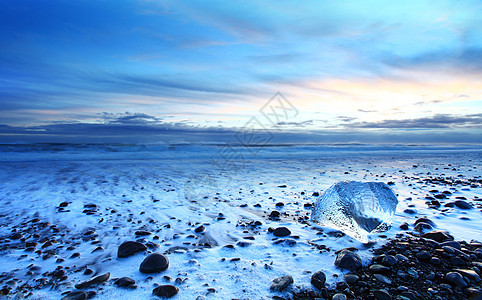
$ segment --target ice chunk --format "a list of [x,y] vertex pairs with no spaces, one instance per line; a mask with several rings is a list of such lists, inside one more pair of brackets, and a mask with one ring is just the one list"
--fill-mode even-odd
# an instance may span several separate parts
[[368,242],[368,234],[372,232],[380,232],[385,231],[390,227],[397,204],[398,200],[391,188],[387,184],[380,182],[368,182],[342,181],[333,185],[327,190],[316,201],[313,208],[311,216],[312,221],[323,226],[328,226],[340,230],[349,235],[363,242]]

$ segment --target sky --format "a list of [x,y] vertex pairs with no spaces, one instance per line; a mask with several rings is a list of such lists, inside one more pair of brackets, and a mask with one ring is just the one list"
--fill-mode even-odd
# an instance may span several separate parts
[[252,1],[192,1],[148,0],[124,1],[21,1],[0,1],[0,142],[54,141],[58,142],[115,141],[218,141],[239,137],[239,133],[256,133],[264,132],[274,136],[276,142],[461,143],[482,143],[482,1]]

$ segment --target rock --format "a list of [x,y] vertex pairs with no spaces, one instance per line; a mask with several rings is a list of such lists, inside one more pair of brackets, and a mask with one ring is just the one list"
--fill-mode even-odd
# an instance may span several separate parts
[[197,233],[200,233],[204,231],[205,231],[205,226],[203,225],[200,226],[195,229],[196,234]]
[[422,237],[429,239],[434,240],[440,243],[445,241],[448,240],[454,240],[454,237],[450,235],[447,231],[437,230],[433,230],[435,231],[428,232],[422,235]]
[[118,279],[113,283],[116,285],[120,287],[127,287],[135,284],[135,280],[131,278],[127,277],[123,277]]
[[157,273],[165,270],[168,268],[169,264],[168,258],[159,253],[152,253],[147,256],[143,261],[140,266],[139,271],[142,273]]
[[341,293],[339,293],[335,294],[332,298],[332,300],[345,300],[347,299],[346,295]]
[[61,299],[63,300],[83,300],[87,299],[87,293],[84,291],[74,291],[70,292]]
[[414,230],[420,232],[422,232],[424,230],[429,230],[434,228],[430,225],[430,224],[422,222],[417,223],[414,227]]
[[105,274],[97,276],[92,279],[75,285],[76,288],[79,289],[84,289],[90,287],[91,285],[95,285],[100,284],[106,281],[110,278],[110,273],[105,273]]
[[345,282],[348,284],[355,284],[359,279],[359,277],[357,275],[353,274],[349,274],[351,273],[344,275]]
[[415,256],[419,259],[422,260],[427,260],[431,258],[431,254],[426,251],[421,251],[417,253],[416,254]]
[[459,250],[461,250],[461,246],[459,242],[455,241],[447,241],[440,244],[441,247],[445,246],[449,246]]
[[425,217],[421,217],[423,218],[419,218],[415,221],[414,225],[417,225],[419,223],[424,223],[428,224],[432,227],[436,227],[435,223],[431,220]]
[[477,283],[481,281],[480,277],[475,271],[468,269],[457,269],[453,270],[459,273],[467,278],[476,282]]
[[144,236],[151,235],[152,233],[148,231],[143,230],[139,230],[135,232],[135,235],[140,236]]
[[382,260],[382,264],[386,266],[393,266],[397,264],[398,262],[397,258],[395,256],[391,255],[386,255]]
[[153,290],[153,294],[157,296],[162,297],[168,298],[172,297],[178,293],[179,291],[180,290],[176,287],[172,285],[160,285]]
[[362,264],[361,259],[358,254],[352,252],[348,250],[341,250],[343,251],[339,252],[334,263],[337,267],[345,269],[354,270],[358,269],[362,267]]
[[311,217],[312,221],[321,225],[335,228],[363,242],[368,242],[368,234],[372,232],[378,232],[387,230],[391,224],[398,202],[397,198],[389,186],[381,182],[365,182],[343,181],[335,184],[325,191],[321,197],[317,199],[312,210]]
[[391,269],[385,266],[377,264],[374,264],[370,266],[369,269],[372,273],[387,274],[389,274],[391,271]]
[[456,272],[450,272],[445,275],[445,279],[446,281],[454,286],[464,289],[464,288],[468,287],[468,285],[464,280],[461,274],[460,274]]
[[416,214],[417,212],[415,210],[411,209],[406,209],[405,208],[404,213],[411,214]]
[[320,289],[324,287],[326,280],[326,276],[322,271],[318,271],[314,273],[311,278],[311,284],[317,288],[318,289]]
[[440,259],[436,257],[432,257],[429,262],[431,262],[429,263],[435,266],[439,266],[441,264],[441,260]]
[[392,283],[390,279],[387,277],[381,274],[376,274],[378,273],[374,274],[374,277],[379,281],[386,284],[390,284]]
[[280,212],[275,210],[273,211],[271,211],[270,215],[269,213],[269,218],[274,219],[279,218],[280,216]]
[[278,227],[273,231],[273,235],[277,236],[278,237],[282,237],[287,236],[291,234],[291,232],[288,228],[284,227]]
[[392,300],[392,298],[387,291],[383,290],[374,290],[373,293],[376,299],[379,300]]
[[128,241],[121,244],[118,249],[118,258],[123,258],[131,256],[139,252],[147,250],[147,247],[143,244],[138,242],[132,241]]
[[466,209],[466,210],[474,208],[473,207],[473,206],[467,202],[462,200],[457,200],[454,202],[455,206],[456,206],[461,209]]
[[409,228],[408,224],[405,222],[400,225],[400,229],[404,230],[408,230]]
[[284,276],[274,279],[272,284],[270,288],[270,290],[275,291],[282,291],[285,289],[294,282],[294,281],[292,277],[293,276],[288,275]]

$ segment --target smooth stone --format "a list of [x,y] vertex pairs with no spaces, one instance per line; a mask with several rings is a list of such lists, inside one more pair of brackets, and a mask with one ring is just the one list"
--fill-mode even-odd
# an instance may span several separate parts
[[381,282],[386,284],[390,284],[392,283],[390,279],[387,277],[381,274],[376,274],[378,273],[374,274],[374,277]]
[[460,273],[454,272],[448,272],[445,277],[446,281],[452,284],[457,287],[464,289],[464,288],[468,287],[467,283],[464,281],[463,277]]
[[454,203],[458,208],[467,210],[469,209],[473,209],[473,206],[467,202],[462,200],[456,200]]
[[203,225],[200,226],[195,229],[196,234],[197,233],[200,233],[204,231],[205,231],[205,226]]
[[344,276],[345,282],[349,284],[354,284],[359,280],[359,276],[358,276],[354,274],[347,274],[345,275]]
[[450,235],[447,231],[437,230],[433,230],[435,231],[428,232],[422,235],[422,237],[429,239],[434,240],[440,243],[441,242],[443,242],[447,240],[454,240],[454,237]]
[[110,278],[110,273],[106,273],[102,275],[100,275],[92,279],[75,285],[76,288],[79,289],[83,289],[91,286],[92,285],[100,284],[106,281]]
[[168,298],[172,297],[178,293],[179,291],[180,290],[176,287],[172,285],[160,285],[153,290],[153,294],[157,296],[162,297]]
[[116,285],[120,287],[127,287],[131,285],[135,284],[135,280],[131,278],[127,277],[123,277],[118,279],[113,283]]
[[374,264],[370,266],[369,269],[372,273],[387,274],[391,272],[391,269],[385,266],[377,264]]
[[382,264],[386,266],[393,266],[397,264],[398,262],[397,258],[395,256],[391,255],[386,255],[382,260]]
[[347,299],[346,295],[341,293],[339,293],[335,294],[332,298],[332,300],[345,300]]
[[326,280],[326,276],[322,271],[318,271],[314,273],[311,278],[311,284],[315,286],[318,289],[320,289],[324,287]]
[[153,253],[151,254],[150,254],[145,258],[141,264],[139,269],[141,273],[157,273],[163,271],[167,269],[169,265],[169,260],[163,255],[159,253]]
[[428,260],[431,256],[431,254],[426,251],[421,251],[416,254],[416,257],[421,260]]
[[455,241],[447,241],[440,244],[441,247],[445,246],[449,246],[459,250],[461,250],[461,246],[459,242]]
[[285,275],[285,276],[280,277],[273,280],[272,282],[273,282],[270,288],[270,290],[275,291],[282,291],[285,289],[294,282],[293,278],[289,275]]
[[291,234],[291,232],[288,228],[284,227],[278,227],[273,231],[273,235],[277,236],[278,237],[282,237],[287,236]]
[[383,290],[374,290],[373,293],[376,299],[379,300],[392,300],[392,298],[387,291]]
[[84,291],[72,291],[63,297],[62,300],[83,300],[87,299],[87,293]]
[[121,244],[118,249],[118,258],[123,258],[131,256],[139,252],[147,250],[147,247],[143,244],[138,242],[132,241],[128,241]]
[[479,275],[474,271],[469,269],[457,269],[453,270],[468,278],[472,280],[473,280],[478,283],[481,280]]
[[362,267],[362,264],[361,259],[359,255],[348,250],[341,250],[337,255],[336,259],[334,263],[337,267],[345,269],[354,270],[358,269]]

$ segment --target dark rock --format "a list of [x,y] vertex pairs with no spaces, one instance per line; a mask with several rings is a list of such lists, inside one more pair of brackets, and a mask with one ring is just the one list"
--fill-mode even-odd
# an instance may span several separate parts
[[416,214],[417,212],[415,210],[411,209],[405,209],[404,212],[408,214]]
[[157,296],[162,297],[168,298],[172,297],[178,293],[179,291],[180,290],[176,287],[172,285],[160,285],[153,290],[153,294]]
[[123,258],[131,256],[139,252],[147,250],[147,247],[143,244],[138,242],[132,241],[128,241],[121,244],[118,249],[118,256],[119,258]]
[[120,287],[127,287],[132,285],[135,284],[135,280],[131,278],[127,277],[123,277],[118,279],[113,283],[116,285]]
[[429,262],[431,262],[429,263],[435,266],[439,266],[441,264],[441,260],[437,257],[432,257]]
[[326,276],[322,271],[318,271],[314,273],[311,278],[311,284],[317,288],[318,289],[320,289],[324,287],[326,280]]
[[157,273],[165,270],[168,268],[169,264],[168,258],[159,253],[154,253],[150,254],[145,258],[141,264],[139,269],[141,273]]
[[387,274],[389,274],[391,271],[391,269],[385,266],[377,264],[374,264],[370,266],[369,269],[372,273]]
[[355,284],[359,279],[359,277],[357,275],[353,274],[347,274],[345,275],[344,276],[345,282],[348,284]]
[[70,292],[61,299],[63,300],[83,300],[87,299],[87,293],[84,291],[74,291]]
[[387,277],[381,274],[374,274],[374,277],[379,281],[386,284],[390,284],[392,283],[390,279]]
[[297,244],[296,240],[289,238],[285,239],[279,239],[274,242],[274,244],[279,245],[290,247],[292,247],[296,245]]
[[422,222],[428,224],[433,227],[436,227],[435,223],[431,220],[425,217],[423,217],[418,219],[417,219],[414,224],[414,225],[418,225],[417,224]]
[[205,231],[205,226],[203,225],[200,226],[195,229],[196,234],[197,233],[200,233],[204,231]]
[[110,278],[110,273],[105,273],[105,274],[97,276],[92,279],[75,285],[76,288],[79,289],[84,289],[90,287],[91,285],[95,285],[100,284],[106,281]]
[[373,293],[376,299],[379,300],[391,300],[392,298],[388,292],[384,290],[374,290]]
[[337,267],[345,269],[354,270],[358,269],[363,266],[362,265],[361,259],[357,254],[352,252],[348,250],[344,250],[340,252],[339,252],[334,263]]
[[406,223],[402,223],[400,226],[400,229],[404,230],[408,230],[409,228],[408,224],[405,222]]
[[465,201],[461,200],[457,200],[454,202],[455,206],[456,206],[461,209],[472,209],[473,207],[472,205]]
[[431,254],[426,251],[421,251],[417,253],[416,252],[416,257],[421,260],[426,260],[430,259],[431,255]]
[[332,298],[332,300],[346,300],[347,298],[347,296],[346,295],[341,293],[339,293],[335,294]]
[[447,241],[440,244],[441,247],[445,246],[449,246],[459,250],[461,250],[461,246],[459,242],[455,241]]
[[398,261],[396,257],[392,255],[386,255],[382,260],[382,264],[386,266],[392,266],[396,265]]
[[279,218],[280,216],[280,212],[275,210],[273,211],[271,211],[270,215],[269,213],[269,218],[275,219],[273,218]]
[[415,225],[414,230],[419,231],[417,232],[422,232],[424,230],[428,230],[433,229],[433,228],[430,224],[422,222],[420,222]]
[[446,281],[454,286],[464,289],[464,288],[468,287],[468,285],[464,280],[461,274],[460,274],[456,272],[450,272],[445,275],[445,279]]
[[453,270],[459,273],[467,278],[476,282],[477,283],[481,281],[480,277],[475,271],[468,269],[457,269]]
[[152,233],[148,231],[143,230],[139,230],[134,233],[139,236],[144,236],[151,235]]
[[434,240],[440,243],[441,242],[443,242],[447,240],[454,240],[454,237],[450,235],[447,231],[438,230],[434,230],[434,231],[429,232],[422,235],[422,237],[429,239]]
[[274,279],[272,284],[270,288],[270,290],[275,291],[282,291],[285,289],[294,282],[294,281],[292,277],[293,276],[288,275],[284,276]]
[[273,231],[273,235],[277,236],[278,237],[282,237],[287,236],[291,234],[291,232],[288,228],[284,227],[278,227]]

